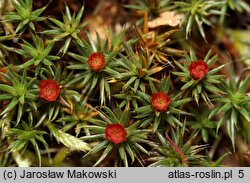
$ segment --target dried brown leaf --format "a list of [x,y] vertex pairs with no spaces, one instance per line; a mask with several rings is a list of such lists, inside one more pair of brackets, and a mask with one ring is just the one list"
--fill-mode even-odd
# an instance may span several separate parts
[[153,20],[148,22],[148,27],[151,28],[155,28],[161,26],[169,26],[174,27],[179,25],[181,20],[182,19],[184,15],[182,14],[178,14],[173,11],[167,11],[162,13],[161,12],[160,17],[159,17]]

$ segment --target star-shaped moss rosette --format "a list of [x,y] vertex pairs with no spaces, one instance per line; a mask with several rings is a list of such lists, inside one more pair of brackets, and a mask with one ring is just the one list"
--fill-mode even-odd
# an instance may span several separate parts
[[16,111],[17,116],[16,117],[16,121],[17,125],[19,123],[24,112],[25,111],[27,110],[31,112],[33,110],[37,110],[37,106],[35,101],[38,97],[38,93],[39,91],[33,86],[35,86],[36,78],[32,78],[28,76],[26,70],[23,70],[22,73],[16,73],[10,66],[7,73],[3,75],[7,82],[6,84],[0,84],[0,101],[4,101],[8,100],[9,102],[1,112],[0,116],[2,116],[7,113],[12,111]]
[[203,60],[201,59],[198,60],[196,56],[192,50],[190,50],[190,56],[186,54],[185,53],[185,57],[186,61],[183,64],[183,65],[176,61],[173,62],[178,66],[178,68],[182,71],[178,72],[171,72],[175,75],[179,76],[181,81],[185,83],[181,88],[181,92],[184,96],[188,96],[192,95],[194,98],[197,104],[199,104],[200,100],[200,96],[206,103],[210,102],[209,94],[213,94],[220,95],[224,94],[224,93],[219,87],[223,80],[224,76],[215,74],[219,71],[225,66],[223,65],[222,65],[213,69],[211,68],[214,63],[215,63],[217,59],[217,55],[214,55],[211,59],[210,57],[212,49],[210,49]]
[[144,122],[139,126],[144,128],[149,126],[152,125],[152,132],[155,133],[160,123],[163,124],[167,123],[174,127],[178,126],[182,126],[182,124],[178,117],[181,115],[191,115],[180,108],[182,107],[182,106],[192,100],[189,98],[180,99],[180,94],[174,95],[169,95],[170,81],[170,77],[166,77],[161,80],[161,86],[159,90],[157,90],[154,84],[150,80],[151,95],[148,94],[137,90],[136,97],[141,103],[140,107],[135,109],[135,110],[138,114],[135,118],[140,119]]
[[65,106],[63,109],[64,112],[62,117],[55,121],[59,126],[59,123],[62,127],[61,129],[65,132],[69,131],[70,130],[74,130],[77,137],[82,131],[83,128],[83,133],[87,134],[85,135],[90,135],[89,129],[84,127],[89,123],[89,121],[90,119],[98,115],[98,113],[91,105],[86,103],[86,100],[79,99],[81,100],[79,101],[72,97],[71,97],[67,99],[67,103],[69,103],[69,106]]
[[115,166],[121,166],[122,161],[126,167],[133,163],[136,159],[141,163],[140,157],[140,153],[148,154],[148,151],[140,144],[143,143],[149,144],[153,143],[149,141],[147,136],[150,130],[142,129],[137,128],[141,122],[130,118],[131,110],[127,107],[122,111],[118,105],[116,109],[111,109],[103,105],[105,112],[99,111],[99,118],[90,119],[90,125],[87,125],[84,127],[89,129],[91,134],[81,138],[84,140],[99,142],[85,157],[98,153],[100,151],[102,151],[102,155],[97,161],[94,166],[96,166],[102,162],[109,154],[114,153],[113,157],[115,162]]
[[59,56],[51,55],[50,53],[54,45],[54,42],[52,41],[47,41],[50,43],[46,44],[44,40],[37,36],[39,35],[32,34],[32,38],[33,44],[30,43],[25,40],[22,41],[25,43],[21,44],[21,49],[16,50],[16,52],[25,58],[26,58],[29,60],[25,62],[18,66],[19,69],[22,69],[27,68],[33,65],[36,66],[35,69],[37,75],[40,69],[40,68],[44,66],[52,70],[51,66],[53,65],[53,61],[59,60],[60,58]]
[[221,114],[221,117],[217,125],[217,132],[226,122],[226,127],[227,131],[232,143],[233,147],[235,147],[235,140],[237,131],[241,128],[243,128],[243,123],[245,122],[250,123],[250,96],[245,92],[247,92],[247,88],[249,84],[250,78],[250,76],[248,76],[244,79],[240,80],[236,83],[233,72],[232,70],[231,73],[230,79],[228,83],[224,82],[222,86],[226,94],[220,97],[215,97],[212,101],[216,102],[218,105],[211,112],[209,116],[209,118],[216,114]]
[[52,39],[55,41],[61,41],[65,39],[61,48],[60,50],[64,55],[67,51],[69,46],[72,41],[72,39],[79,39],[78,35],[82,29],[86,26],[87,23],[81,23],[81,18],[82,20],[84,10],[84,6],[83,5],[77,14],[77,16],[75,13],[71,14],[68,6],[66,6],[65,9],[66,11],[64,15],[63,16],[63,22],[54,18],[50,17],[49,20],[58,26],[51,26],[53,30],[49,30],[42,32],[49,35],[53,35],[54,38]]
[[191,134],[190,133],[190,138],[186,141],[184,141],[184,136],[186,128],[184,127],[179,128],[179,126],[176,130],[171,130],[171,138],[170,136],[166,131],[165,134],[165,139],[164,137],[161,133],[157,132],[156,134],[159,140],[159,144],[155,145],[154,149],[155,151],[150,152],[150,156],[152,156],[147,161],[154,162],[148,166],[152,167],[173,167],[204,166],[205,162],[205,156],[198,154],[202,151],[208,147],[205,145],[197,145],[193,144],[195,139],[197,138],[197,133],[195,132]]
[[225,1],[221,0],[189,0],[185,2],[181,1],[175,1],[174,4],[175,7],[177,12],[184,13],[184,17],[181,22],[181,25],[185,25],[186,36],[186,40],[191,33],[193,25],[195,24],[203,38],[206,39],[205,33],[203,25],[205,24],[209,26],[213,26],[211,19],[210,21],[211,16],[221,15],[223,12],[221,11],[223,7],[224,5],[225,7]]
[[187,122],[187,126],[192,129],[195,130],[196,130],[201,134],[202,140],[206,143],[208,143],[209,139],[211,139],[211,137],[216,138],[216,134],[217,120],[212,118],[214,117],[212,115],[210,119],[209,116],[211,112],[212,111],[208,109],[207,106],[202,106],[198,109],[191,107],[189,107],[189,111],[193,114],[192,118],[188,119]]
[[72,109],[72,105],[69,101],[71,97],[72,98],[76,100],[78,100],[82,97],[80,95],[71,85],[67,84],[72,80],[71,74],[66,72],[66,69],[62,70],[62,65],[59,64],[57,65],[52,64],[51,68],[52,70],[44,68],[40,70],[39,77],[39,87],[38,85],[40,100],[37,104],[40,108],[44,108],[44,105],[48,105],[47,106],[43,115],[43,120],[47,116],[46,120],[47,119],[50,121],[54,121],[57,117],[59,113],[62,106],[67,107]]
[[140,50],[139,54],[135,53],[134,52],[130,46],[126,44],[124,44],[125,52],[126,50],[126,55],[120,54],[121,60],[118,60],[118,63],[120,66],[119,70],[120,74],[120,80],[125,83],[122,89],[125,90],[132,88],[134,92],[140,90],[144,92],[146,91],[146,86],[149,81],[160,82],[153,75],[161,71],[166,67],[164,66],[158,66],[158,64],[154,64],[153,62],[153,58],[149,58],[148,53],[144,50]]
[[15,153],[20,152],[24,153],[28,150],[30,150],[36,154],[36,158],[38,166],[42,166],[42,158],[41,151],[45,149],[46,150],[48,150],[48,144],[47,144],[44,136],[47,134],[45,131],[37,130],[34,126],[30,125],[32,123],[28,123],[24,121],[21,121],[19,125],[14,128],[9,128],[6,134],[7,138],[9,138],[10,143],[7,149],[8,152],[17,152]]
[[[110,81],[114,78],[120,78],[120,74],[117,70],[118,65],[115,58],[120,49],[119,45],[115,45],[109,44],[109,40],[107,39],[103,42],[97,33],[97,41],[96,45],[92,39],[87,32],[88,42],[83,39],[76,40],[76,45],[79,50],[80,54],[72,53],[74,52],[69,52],[68,55],[82,63],[80,64],[73,62],[66,68],[76,70],[75,76],[69,84],[78,84],[80,89],[82,87],[82,92],[86,94],[88,98],[89,96],[93,97],[93,90],[99,90],[99,94],[100,100],[101,105],[105,104],[107,98],[110,98],[111,93],[110,86]],[[80,71],[83,70],[84,72]]]
[[46,8],[47,6],[41,8],[33,11],[33,9],[32,0],[13,0],[11,1],[16,11],[17,12],[9,12],[5,15],[4,16],[4,21],[7,22],[19,22],[19,23],[15,30],[15,33],[18,33],[19,35],[23,34],[27,27],[29,27],[31,31],[36,31],[34,23],[39,21],[43,21],[47,18],[45,17],[40,17],[40,16]]
[[172,48],[171,44],[173,44],[171,41],[171,36],[175,33],[179,31],[178,29],[174,29],[161,33],[154,31],[149,32],[145,34],[141,33],[141,32],[138,28],[137,33],[140,40],[139,41],[143,48],[146,49],[149,55],[148,57],[154,61],[164,65],[165,64],[171,64],[169,57],[178,56],[178,57],[183,56],[183,52],[184,51],[173,48]]

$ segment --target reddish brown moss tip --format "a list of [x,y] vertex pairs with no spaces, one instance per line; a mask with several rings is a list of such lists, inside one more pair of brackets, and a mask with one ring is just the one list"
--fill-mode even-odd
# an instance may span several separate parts
[[206,76],[207,73],[209,69],[207,63],[202,60],[198,60],[193,62],[192,62],[189,67],[190,76],[195,80],[198,80]]
[[59,86],[57,82],[51,79],[47,79],[49,80],[41,80],[39,85],[40,93],[40,97],[46,100],[47,101],[51,102],[56,100],[58,97],[60,93],[60,91],[61,91]]
[[108,124],[105,131],[105,135],[107,139],[108,140],[114,143],[114,144],[118,144],[124,142],[126,140],[126,136],[127,134],[125,128],[120,124]]
[[105,66],[105,60],[104,56],[102,52],[94,52],[96,53],[92,53],[89,57],[88,61],[87,62],[90,69],[94,72],[98,72],[102,70]]
[[171,102],[171,100],[168,95],[163,92],[156,92],[158,93],[153,93],[151,97],[151,105],[154,110],[158,112],[165,112],[168,108],[168,107]]

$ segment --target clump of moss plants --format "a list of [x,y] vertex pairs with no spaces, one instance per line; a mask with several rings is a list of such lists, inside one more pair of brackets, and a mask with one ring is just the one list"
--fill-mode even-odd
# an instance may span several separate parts
[[[250,164],[244,156],[250,147],[250,81],[248,56],[239,52],[226,33],[234,31],[230,24],[236,17],[238,24],[246,24],[242,16],[250,16],[250,5],[245,1],[207,0],[152,0],[120,1],[113,0],[114,12],[117,7],[122,15],[114,17],[108,16],[100,10],[108,1],[101,1],[96,6],[90,2],[73,1],[67,4],[63,1],[37,2],[30,0],[4,0],[0,9],[0,166],[245,166]],[[235,159],[236,165],[227,161],[228,156]],[[107,26],[106,32],[98,31],[101,26]],[[105,21],[97,25],[100,20]],[[92,29],[96,29],[94,35]]]

